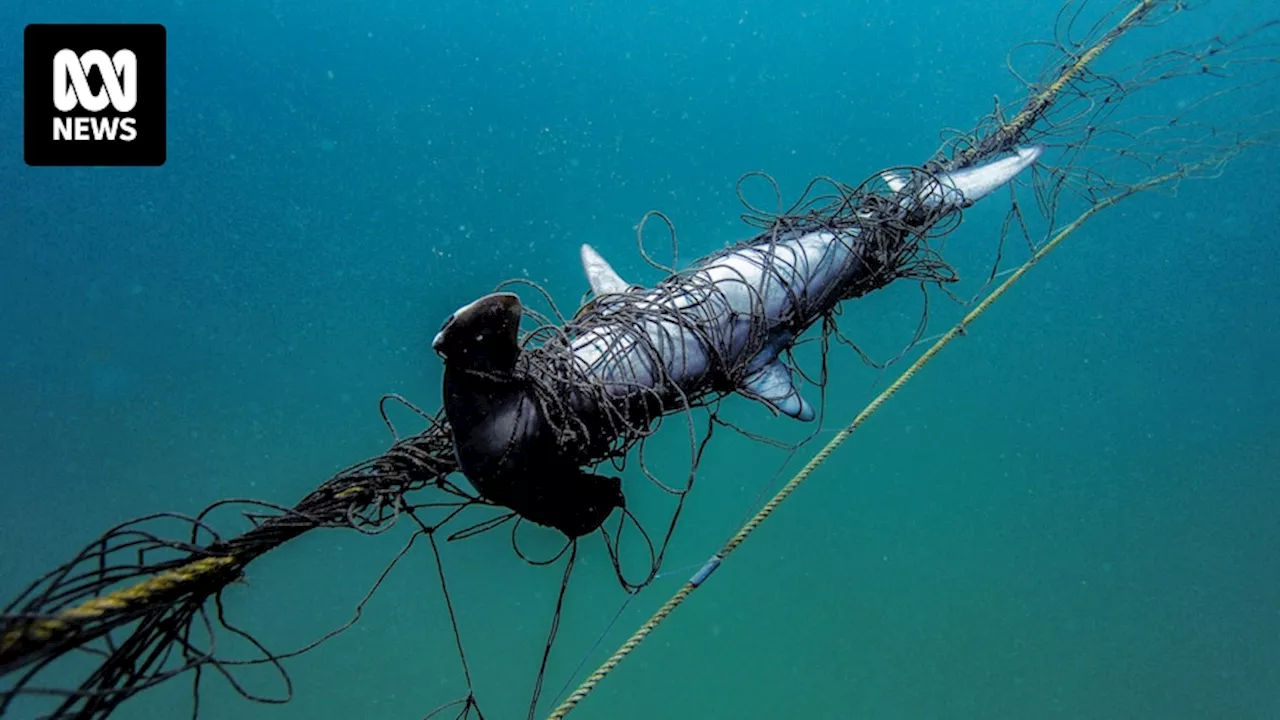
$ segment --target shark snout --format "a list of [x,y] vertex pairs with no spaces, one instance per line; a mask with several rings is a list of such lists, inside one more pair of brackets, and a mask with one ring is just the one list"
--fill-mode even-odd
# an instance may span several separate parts
[[517,294],[500,292],[487,295],[456,310],[447,320],[432,341],[432,348],[448,361],[482,369],[496,370],[509,368],[519,353],[518,334],[523,308]]

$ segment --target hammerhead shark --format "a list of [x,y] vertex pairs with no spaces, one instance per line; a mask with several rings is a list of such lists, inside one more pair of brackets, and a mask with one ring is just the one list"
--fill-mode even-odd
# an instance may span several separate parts
[[[846,226],[801,226],[767,234],[703,258],[650,288],[626,282],[594,248],[583,244],[578,254],[594,297],[569,326],[564,340],[525,350],[520,341],[521,302],[513,292],[491,293],[454,311],[435,338],[432,346],[444,359],[444,409],[451,428],[458,467],[484,499],[573,538],[595,531],[624,501],[619,479],[595,474],[587,467],[608,456],[627,423],[647,425],[659,415],[684,410],[702,398],[736,392],[800,422],[814,420],[816,411],[794,386],[793,371],[780,356],[808,329],[844,300],[865,292],[868,276],[881,270],[886,260],[875,256],[874,232],[907,232],[881,229],[870,212]],[[998,190],[1039,160],[1044,147],[1015,148],[1011,155],[963,169],[933,174],[885,172],[881,176],[905,217],[935,217],[970,205]]]

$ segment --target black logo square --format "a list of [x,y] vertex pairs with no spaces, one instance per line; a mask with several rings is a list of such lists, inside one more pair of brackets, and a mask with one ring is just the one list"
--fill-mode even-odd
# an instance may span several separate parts
[[26,164],[33,166],[161,166],[166,161],[166,30],[161,24],[33,24],[26,26],[24,37],[24,151]]

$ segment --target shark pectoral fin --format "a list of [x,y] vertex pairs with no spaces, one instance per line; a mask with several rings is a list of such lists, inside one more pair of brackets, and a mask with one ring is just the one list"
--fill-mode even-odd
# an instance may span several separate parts
[[800,394],[793,384],[790,369],[780,360],[775,360],[747,377],[740,391],[743,395],[759,400],[774,409],[788,416],[803,421],[812,421],[816,416],[814,409]]
[[627,292],[630,287],[598,252],[588,244],[583,244],[580,250],[581,261],[593,294],[597,296],[609,294],[618,294]]

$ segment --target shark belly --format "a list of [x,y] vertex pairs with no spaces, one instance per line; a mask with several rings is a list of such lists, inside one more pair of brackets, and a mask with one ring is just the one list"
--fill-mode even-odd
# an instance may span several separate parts
[[627,300],[634,311],[617,322],[596,326],[573,342],[573,354],[584,373],[608,388],[610,397],[621,400],[632,394],[657,394],[666,410],[679,410],[712,389],[737,391],[791,417],[810,421],[816,414],[793,386],[791,369],[778,357],[796,338],[840,300],[841,285],[857,272],[856,232],[813,231],[774,241],[757,243],[717,256],[686,277]]

